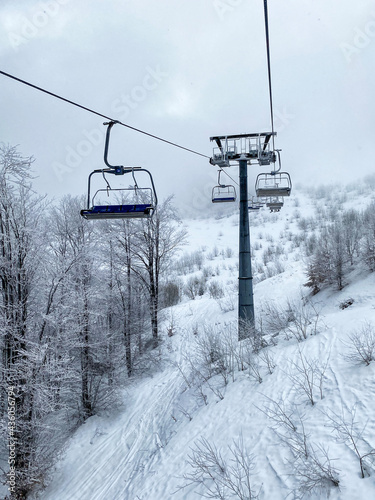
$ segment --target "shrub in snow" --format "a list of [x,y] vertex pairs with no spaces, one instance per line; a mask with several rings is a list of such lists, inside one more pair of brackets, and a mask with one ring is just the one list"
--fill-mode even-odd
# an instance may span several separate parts
[[202,274],[203,276],[206,280],[211,277],[215,275],[215,274],[212,267],[210,266],[204,266],[202,270]]
[[363,479],[369,473],[368,471],[373,468],[370,462],[373,462],[375,455],[375,450],[363,436],[366,427],[366,423],[361,428],[356,420],[356,407],[354,406],[349,410],[342,409],[341,415],[331,410],[324,413],[327,417],[329,421],[328,425],[336,434],[338,441],[346,444],[353,450],[359,461],[361,476]]
[[225,252],[225,256],[226,258],[230,258],[232,257],[234,253],[232,248],[228,247],[226,247]]
[[295,498],[302,498],[308,493],[317,493],[321,495],[332,487],[339,487],[339,477],[338,470],[334,467],[326,449],[320,444],[313,443],[306,431],[305,426],[305,415],[299,413],[296,406],[286,407],[283,401],[276,401],[266,397],[269,403],[268,405],[258,409],[264,413],[272,422],[272,428],[282,443],[288,450],[291,457],[287,461],[291,470],[290,475],[297,480],[297,487],[292,489]]
[[192,484],[197,484],[202,486],[202,497],[224,500],[230,498],[242,500],[255,500],[259,498],[260,490],[255,490],[252,485],[252,472],[255,467],[255,458],[249,454],[244,445],[242,437],[229,446],[224,458],[220,451],[203,437],[194,444],[195,445],[188,457],[187,462],[191,469],[191,472],[184,474],[185,484],[180,488],[184,488]]
[[212,260],[217,257],[219,256],[219,250],[217,246],[215,245],[212,250],[208,255],[208,259],[211,260]]
[[184,253],[179,259],[174,262],[173,268],[180,274],[185,274],[192,273],[196,269],[200,270],[202,268],[205,258],[203,250],[199,250],[192,252],[188,253]]
[[160,303],[162,308],[170,307],[179,303],[181,299],[181,290],[182,286],[181,281],[176,279],[175,281],[170,281],[161,286],[160,295]]
[[281,261],[276,258],[274,258],[273,262],[269,263],[264,269],[264,279],[267,279],[282,273],[285,271],[285,268]]
[[304,232],[306,232],[310,230],[311,228],[311,220],[307,218],[302,218],[298,220],[297,225],[298,229]]
[[[205,375],[205,379],[207,380],[215,374],[223,374],[225,375],[233,371],[233,359],[231,359],[230,344],[227,339],[227,335],[224,330],[211,327],[205,327],[203,334],[195,336],[195,351],[194,355],[197,365],[201,368]],[[227,383],[226,376],[225,378],[225,383]]]
[[171,337],[174,335],[175,335],[177,327],[177,323],[175,315],[173,311],[171,308],[169,318],[169,323],[167,324],[166,331],[168,336]]
[[316,306],[311,302],[304,303],[302,300],[296,301],[288,300],[286,304],[286,309],[285,314],[289,320],[287,325],[284,330],[287,339],[291,336],[295,338],[299,343],[311,336],[317,334],[321,326],[320,313]]
[[265,349],[259,352],[259,358],[264,364],[267,368],[269,374],[273,374],[275,367],[276,369],[276,364],[272,351],[269,349]]
[[[208,399],[206,393],[207,389],[213,392],[221,401],[224,397],[222,390],[228,383],[230,378],[234,379],[235,357],[235,351],[237,347],[231,327],[221,329],[205,327],[202,332],[198,332],[194,337],[191,352],[187,352],[184,356],[186,368],[182,369],[179,365],[178,368],[189,388],[194,388],[199,399],[208,405]],[[218,375],[219,377],[213,378]]]
[[223,288],[218,282],[214,281],[209,284],[208,289],[209,293],[211,298],[218,299],[224,297],[224,290]]
[[242,352],[244,366],[246,367],[249,377],[253,380],[259,383],[259,384],[263,382],[263,379],[261,375],[261,366],[259,362],[259,358],[257,354],[255,354],[250,343],[246,340],[242,341],[245,345],[245,347]]
[[315,233],[311,234],[305,238],[304,243],[304,251],[307,257],[311,257],[316,250],[317,246],[317,238]]
[[323,385],[325,377],[325,373],[328,365],[329,357],[323,365],[317,358],[308,358],[298,349],[298,353],[295,357],[298,361],[290,361],[290,368],[287,374],[288,378],[291,380],[294,390],[298,393],[307,397],[311,404],[314,405],[316,401],[316,392],[319,392],[320,399],[323,399]]
[[306,239],[304,234],[295,234],[294,236],[292,233],[290,238],[292,242],[292,248],[300,248],[301,246],[305,241],[305,239]]
[[221,298],[217,299],[217,302],[221,311],[221,312],[225,313],[227,312],[234,311],[237,305],[237,298],[235,294],[232,290],[229,290],[228,293]]
[[320,444],[307,443],[307,456],[300,454],[295,457],[291,462],[293,469],[292,475],[296,478],[299,484],[297,489],[302,499],[306,494],[317,493],[321,495],[332,487],[339,487],[339,475],[338,470],[334,466],[326,448]]
[[266,331],[272,335],[277,335],[283,330],[287,327],[292,318],[289,311],[284,307],[278,305],[273,302],[265,301],[262,306],[262,318],[263,326]]
[[314,304],[310,302],[304,303],[301,299],[300,301],[288,299],[285,305],[279,305],[272,302],[265,302],[262,311],[262,324],[265,331],[273,336],[277,335],[283,331],[287,340],[294,338],[299,342],[306,340],[309,336],[318,334],[321,322],[319,312]]
[[347,348],[347,352],[343,356],[347,361],[369,365],[371,361],[375,360],[375,329],[371,323],[366,322],[359,331],[355,331],[351,334],[349,336],[347,341],[342,341]]
[[267,343],[264,341],[262,332],[257,329],[251,321],[240,319],[238,327],[238,335],[239,339],[244,341],[243,344],[249,352],[256,353],[257,355],[262,348],[267,346]]
[[193,276],[188,279],[186,283],[184,288],[184,292],[187,296],[189,298],[193,300],[195,299],[195,297],[204,295],[204,294],[206,290],[206,281],[204,277],[204,276],[199,277],[197,276]]

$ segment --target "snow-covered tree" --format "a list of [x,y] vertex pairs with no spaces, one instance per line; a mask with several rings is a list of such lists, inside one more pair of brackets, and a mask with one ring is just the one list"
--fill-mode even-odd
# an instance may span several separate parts
[[[42,226],[44,211],[44,202],[42,198],[35,195],[31,187],[31,173],[32,157],[23,158],[15,147],[0,146],[0,310],[2,359],[1,364],[1,393],[5,396],[10,387],[15,395],[16,426],[12,435],[6,437],[15,440],[13,463],[16,470],[16,486],[11,495],[15,498],[24,498],[32,485],[45,470],[46,463],[38,453],[41,448],[45,428],[41,425],[36,425],[43,403],[47,399],[39,379],[37,366],[40,359],[40,351],[38,347],[38,339],[42,334],[41,325],[38,321],[38,310],[45,297],[38,297],[38,277],[44,255],[44,236]],[[4,419],[6,408],[2,404],[1,415]],[[1,401],[7,401],[7,397],[1,397]]]
[[157,345],[158,333],[158,321],[159,303],[160,283],[163,273],[166,272],[173,256],[176,252],[186,241],[186,231],[181,227],[181,223],[176,214],[176,211],[172,203],[173,197],[168,197],[157,209],[153,218],[142,221],[141,226],[135,234],[135,243],[133,247],[133,253],[134,257],[132,268],[142,282],[148,294],[151,325],[153,341],[155,347]]

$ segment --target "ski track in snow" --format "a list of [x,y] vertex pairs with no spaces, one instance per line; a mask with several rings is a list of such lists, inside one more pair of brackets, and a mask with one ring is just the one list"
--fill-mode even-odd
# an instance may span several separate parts
[[[42,498],[46,500],[54,500],[58,498],[64,500],[93,500],[122,499],[131,498],[129,492],[137,474],[142,474],[144,470],[149,469],[153,458],[167,442],[171,436],[163,433],[163,428],[168,420],[172,420],[172,407],[173,403],[182,390],[183,381],[177,369],[168,368],[149,379],[140,381],[131,389],[132,395],[125,403],[129,408],[122,417],[120,426],[116,426],[113,432],[91,439],[91,444],[84,445],[87,450],[76,459],[74,464],[69,464],[69,477],[62,478],[60,489],[50,492],[48,487]],[[184,348],[186,340],[184,334],[177,356],[177,361],[181,361],[181,353]]]

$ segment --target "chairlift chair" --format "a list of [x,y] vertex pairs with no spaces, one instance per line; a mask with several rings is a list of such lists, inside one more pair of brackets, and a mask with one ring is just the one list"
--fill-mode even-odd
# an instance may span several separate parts
[[[153,180],[151,173],[147,170],[139,167],[133,167],[113,166],[108,163],[108,150],[110,133],[112,126],[117,122],[109,122],[107,130],[104,157],[104,161],[108,168],[98,169],[94,170],[90,175],[88,181],[88,189],[87,208],[80,211],[81,216],[88,220],[105,219],[146,218],[152,217],[157,205],[157,197]],[[128,174],[132,175],[134,185],[126,188],[112,188],[109,183],[106,177],[107,174],[112,174],[116,176]],[[98,189],[91,199],[91,179],[93,174],[101,174],[106,184],[106,187]],[[144,172],[148,175],[150,182],[150,187],[139,187],[135,175],[139,172]],[[118,196],[114,199],[113,195],[118,195],[122,196],[120,204]],[[108,199],[106,203],[104,199],[106,194]]]
[[[90,188],[91,176],[96,173],[114,173],[106,171],[106,169],[100,170],[96,170],[90,174],[89,180],[88,203],[88,208],[81,210],[81,215],[86,219],[92,220],[101,219],[147,218],[151,218],[156,207],[156,196],[151,175],[147,170],[138,168],[137,172],[143,171],[150,175],[152,188],[141,188],[137,187],[121,188],[116,188],[108,187],[97,190],[91,200]],[[109,197],[113,194],[126,195],[120,203],[112,198],[106,203],[103,196]],[[126,196],[127,194],[133,197],[129,200]],[[131,171],[124,171],[125,174]]]
[[248,210],[251,211],[259,211],[262,206],[263,208],[264,202],[264,201],[255,197],[251,197],[251,198],[249,201]]
[[280,199],[279,197],[271,197],[267,200],[266,205],[269,209],[270,207],[270,212],[279,212],[283,206],[284,204],[283,198]]
[[220,175],[221,171],[219,171],[218,176],[218,185],[213,187],[212,192],[212,203],[235,202],[236,200],[236,191],[234,185],[229,185],[221,184],[220,179]]
[[234,186],[230,185],[220,185],[222,186],[217,186],[213,187],[212,192],[212,202],[214,203],[231,202],[235,202],[236,200],[236,192]]
[[291,192],[292,185],[290,175],[286,172],[279,172],[277,171],[269,173],[259,173],[256,180],[255,189],[257,197],[275,197],[282,196],[280,197],[290,196]]

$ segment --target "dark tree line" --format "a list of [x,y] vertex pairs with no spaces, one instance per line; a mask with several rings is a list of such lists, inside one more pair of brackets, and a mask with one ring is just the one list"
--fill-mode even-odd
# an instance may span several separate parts
[[14,388],[16,416],[14,462],[15,486],[8,497],[22,499],[34,488],[42,484],[57,452],[74,427],[99,411],[115,402],[121,386],[127,378],[135,375],[137,363],[146,350],[156,347],[159,341],[158,320],[161,293],[167,285],[167,271],[174,253],[185,241],[185,231],[181,228],[170,197],[159,207],[151,220],[87,221],[79,215],[84,201],[78,197],[67,196],[54,205],[33,192],[31,172],[33,158],[23,158],[15,147],[0,146],[0,291],[1,393],[0,416],[3,448],[1,452],[3,479],[7,481],[9,451],[8,396],[9,387]]

